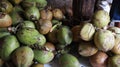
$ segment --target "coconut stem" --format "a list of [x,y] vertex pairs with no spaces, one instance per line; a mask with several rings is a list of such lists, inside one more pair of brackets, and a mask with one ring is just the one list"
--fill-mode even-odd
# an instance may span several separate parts
[[50,33],[51,32],[58,27],[62,25],[62,22],[60,22],[56,24],[50,29]]

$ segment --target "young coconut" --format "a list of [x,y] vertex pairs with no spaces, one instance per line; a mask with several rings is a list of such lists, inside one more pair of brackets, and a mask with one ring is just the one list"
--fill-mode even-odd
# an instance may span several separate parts
[[4,37],[5,36],[10,35],[10,32],[0,32],[0,38]]
[[37,40],[36,44],[40,46],[44,46],[46,42],[46,39],[44,35],[40,34],[37,36]]
[[22,47],[21,47],[15,50],[15,51],[12,56],[12,60],[17,67],[29,67],[31,65],[32,61],[34,58],[34,52],[33,51],[30,47],[24,46]]
[[109,30],[114,33],[115,33],[115,37],[120,37],[120,28],[118,27],[109,27],[108,30]]
[[98,50],[95,46],[94,48],[94,44],[90,42],[86,43],[87,42],[83,42],[79,44],[79,46],[78,51],[80,55],[86,57],[94,55],[96,53],[97,53]]
[[2,12],[0,12],[0,28],[3,28],[8,27],[12,25],[12,21],[11,17],[7,14]]
[[115,44],[111,51],[115,54],[120,54],[120,35],[117,36],[116,34],[115,40]]
[[0,45],[1,43],[0,48],[1,48],[0,51],[0,55],[1,59],[5,60],[9,60],[11,55],[14,50],[20,46],[20,45],[17,39],[14,35],[8,35],[0,39]]
[[0,5],[0,11],[7,13],[10,13],[12,11],[13,7],[13,6],[9,1],[5,0],[1,0]]
[[94,26],[90,23],[84,23],[80,31],[80,35],[81,39],[86,40],[84,41],[89,41],[94,38],[93,37],[93,36],[95,32],[95,30]]
[[53,12],[53,17],[58,20],[61,20],[65,17],[64,16],[61,10],[59,9],[55,9],[51,12]]
[[39,20],[40,16],[40,13],[38,8],[34,6],[28,8],[26,8],[25,13],[26,20],[27,19],[32,21]]
[[24,11],[23,10],[20,6],[15,6],[11,12],[9,13],[11,14],[9,14],[12,19],[12,25],[15,26],[20,23],[23,22],[23,18],[21,17],[19,13]]
[[52,28],[52,24],[50,20],[46,20],[40,19],[38,23],[38,29],[41,34],[45,34],[49,33],[50,29]]
[[65,45],[69,45],[72,41],[72,33],[69,27],[67,26],[61,26],[58,30],[57,35],[57,39],[59,43]]
[[108,67],[120,67],[120,61],[119,63],[120,59],[120,55],[116,55],[114,56],[109,58],[108,61]]
[[92,23],[96,26],[95,27],[99,28],[103,28],[103,27],[107,26],[110,21],[110,17],[108,13],[109,12],[107,12],[103,10],[99,10],[95,12],[92,19]]
[[44,45],[45,48],[50,51],[54,52],[55,51],[55,47],[54,44],[50,43],[51,42],[46,42]]
[[27,28],[23,28],[18,31],[17,32],[16,34],[19,41],[24,44],[29,46],[34,44],[37,43],[38,40],[37,39],[39,35],[39,33],[36,29],[32,28],[25,27]]
[[49,42],[53,43],[57,43],[58,42],[57,39],[57,35],[56,37],[57,31],[58,30],[54,30],[52,31],[47,34],[47,38]]
[[107,29],[114,33],[115,39],[115,44],[112,50],[111,51],[115,54],[120,54],[120,48],[119,50],[120,46],[120,28],[118,27],[110,27]]
[[72,30],[73,38],[74,43],[75,42],[79,42],[81,40],[80,35],[81,25],[77,25],[73,27],[72,26],[71,32]]
[[25,21],[21,23],[21,27],[24,28],[28,27],[29,28],[35,28],[35,24],[31,21]]
[[60,56],[59,61],[60,67],[79,67],[80,65],[80,64],[77,58],[74,56],[70,54],[64,54]]
[[96,31],[94,38],[94,42],[96,46],[98,49],[106,52],[110,50],[114,47],[115,43],[115,38],[112,32],[108,30],[99,29],[98,31],[97,29],[97,33]]
[[89,60],[92,66],[95,67],[107,67],[107,61],[108,55],[105,53],[101,51],[99,51],[94,55],[89,57]]
[[120,28],[118,27],[110,27],[107,29],[115,33],[120,33]]
[[42,10],[40,11],[41,17],[41,19],[48,20],[52,20],[53,16],[52,12],[49,10]]
[[54,53],[48,50],[36,50],[35,48],[34,52],[34,56],[35,54],[34,58],[36,61],[42,64],[46,64],[53,60],[54,57]]

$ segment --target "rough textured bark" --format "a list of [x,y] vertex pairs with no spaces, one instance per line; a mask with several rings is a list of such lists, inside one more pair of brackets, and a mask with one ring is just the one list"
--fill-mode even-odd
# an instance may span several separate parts
[[94,12],[95,4],[97,0],[47,0],[48,2],[48,6],[51,6],[53,8],[58,8],[62,9],[63,12],[69,16],[73,16],[73,17],[78,19],[79,21],[83,21],[90,20]]
[[74,16],[80,19],[80,21],[90,20],[94,12],[94,8],[95,6],[96,0],[74,0],[73,5],[74,8],[73,9]]

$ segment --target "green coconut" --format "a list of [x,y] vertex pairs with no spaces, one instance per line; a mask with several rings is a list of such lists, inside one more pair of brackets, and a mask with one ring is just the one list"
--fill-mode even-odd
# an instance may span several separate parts
[[109,12],[107,12],[103,10],[99,10],[95,12],[92,19],[92,23],[96,26],[94,27],[101,28],[102,28],[108,25],[110,21],[110,17],[108,13]]
[[17,67],[29,67],[31,64],[34,58],[34,52],[33,51],[30,47],[24,46],[22,47],[21,47],[15,50],[15,51],[12,56],[12,60]]
[[28,27],[29,28],[35,28],[35,24],[31,21],[23,21],[25,22],[21,23],[21,27],[24,28]]
[[63,26],[58,30],[57,35],[57,39],[60,44],[68,45],[69,44],[72,42],[72,33],[68,26]]
[[42,50],[34,50],[34,55],[35,55],[34,59],[38,62],[42,64],[44,64],[48,63],[53,60],[54,56],[53,52]]
[[118,27],[109,27],[108,30],[113,31],[111,32],[115,33],[115,37],[120,37],[120,28]]
[[23,19],[20,15],[19,13],[24,11],[23,10],[20,6],[15,6],[11,12],[9,13],[11,14],[9,14],[12,19],[12,25],[15,26],[23,21]]
[[44,35],[40,34],[37,36],[37,43],[36,44],[40,45],[38,46],[42,46],[46,43],[46,39]]
[[10,35],[10,33],[8,32],[0,32],[0,38],[4,37],[5,36]]
[[13,6],[10,2],[6,0],[2,0],[0,3],[0,11],[7,13],[10,13],[12,11],[13,7]]
[[23,28],[19,30],[16,34],[19,41],[25,45],[28,45],[29,46],[34,44],[37,43],[38,39],[37,41],[39,34],[39,33],[36,29],[32,28]]
[[0,48],[1,48],[0,51],[0,55],[1,59],[5,60],[9,60],[13,51],[20,46],[20,45],[17,39],[14,35],[8,35],[0,39],[0,45],[1,43]]
[[99,29],[98,31],[97,29],[97,33],[96,31],[94,38],[94,42],[96,46],[98,49],[106,52],[110,50],[114,47],[115,43],[115,38],[112,32],[108,30]]
[[64,54],[60,56],[59,61],[60,67],[79,67],[80,65],[80,64],[77,58],[74,56],[70,54]]
[[26,19],[33,21],[38,20],[39,20],[40,16],[40,13],[38,8],[34,6],[33,6],[31,7],[30,7],[26,9],[25,10],[25,15]]
[[120,67],[120,55],[116,55],[114,56],[109,58],[108,61],[108,67]]
[[120,37],[116,37],[115,40],[115,44],[111,51],[115,54],[120,54]]

